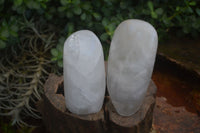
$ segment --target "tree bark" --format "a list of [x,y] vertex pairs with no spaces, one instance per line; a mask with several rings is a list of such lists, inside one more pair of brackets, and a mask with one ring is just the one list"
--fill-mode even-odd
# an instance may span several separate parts
[[155,98],[156,88],[153,82],[150,83],[147,94],[143,103],[139,111],[133,115],[128,117],[124,117],[117,114],[113,106],[109,96],[105,96],[104,104],[102,109],[98,113],[87,115],[77,115],[70,112],[66,109],[65,100],[63,93],[64,92],[63,83],[63,77],[59,77],[54,74],[50,74],[50,75],[44,86],[44,96],[43,100],[39,102],[38,108],[42,115],[43,121],[48,131],[55,133],[107,133],[148,133],[151,129],[153,113],[153,109],[155,104]]
[[111,133],[149,133],[151,129],[152,126],[153,112],[155,104],[155,101],[156,87],[152,80],[148,88],[148,91],[144,100],[143,103],[138,111],[134,114],[130,116],[122,116],[117,113],[110,99],[108,97],[108,101],[106,104],[105,109],[107,114],[106,115],[108,126],[108,132]]
[[45,126],[46,126],[47,130],[53,133],[90,133],[94,132],[97,133],[101,133],[105,132],[103,127],[104,125],[104,113],[103,109],[98,112],[99,113],[88,115],[82,115],[80,116],[69,112],[66,108],[65,103],[65,99],[63,95],[64,94],[58,94],[59,91],[64,91],[58,89],[64,89],[59,87],[60,85],[62,88],[63,81],[63,77],[57,77],[56,75],[52,74],[51,74],[45,84],[44,89],[45,90],[43,102],[40,104],[40,108]]

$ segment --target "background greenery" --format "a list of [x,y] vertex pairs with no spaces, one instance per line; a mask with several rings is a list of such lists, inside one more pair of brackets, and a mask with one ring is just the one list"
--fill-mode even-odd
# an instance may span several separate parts
[[183,0],[179,1],[165,0],[155,0],[151,1],[143,0],[134,1],[128,0],[99,0],[95,1],[83,0],[0,0],[0,18],[1,16],[0,25],[0,48],[2,49],[9,46],[17,43],[19,39],[21,31],[23,33],[23,24],[26,20],[28,21],[33,20],[33,23],[40,19],[44,19],[43,23],[49,24],[53,24],[59,31],[58,36],[59,40],[56,48],[51,50],[52,56],[53,56],[52,60],[58,61],[58,65],[62,68],[62,48],[64,40],[73,32],[77,30],[83,29],[87,29],[91,30],[96,33],[98,37],[100,37],[105,53],[105,58],[107,58],[109,45],[111,38],[116,27],[119,23],[126,19],[134,18],[138,19],[142,19],[147,21],[153,25],[157,30],[160,41],[168,37],[168,34],[174,33],[177,37],[187,35],[194,37],[198,35],[200,31],[200,5],[198,0]]
[[[163,41],[172,35],[178,37],[185,36],[194,37],[198,37],[200,32],[200,0],[154,0],[150,1],[144,0],[97,0],[93,1],[87,0],[0,0],[0,50],[1,62],[5,68],[9,65],[9,71],[7,69],[0,71],[3,76],[0,79],[1,83],[0,90],[3,95],[0,99],[0,112],[9,116],[12,116],[13,124],[20,122],[25,124],[21,119],[21,114],[35,117],[34,105],[30,108],[29,104],[34,103],[39,100],[42,93],[41,89],[46,77],[41,75],[46,75],[50,72],[55,71],[56,66],[51,63],[55,63],[62,69],[62,54],[64,41],[70,34],[77,30],[86,29],[92,30],[101,40],[106,60],[108,56],[109,46],[114,31],[118,24],[127,19],[140,19],[150,22],[156,29],[159,36],[159,41]],[[18,91],[19,87],[17,84],[25,85],[28,81],[29,85],[28,89],[20,91]],[[17,102],[14,103],[4,98],[12,93],[13,93],[13,97]],[[13,69],[14,73],[9,72],[17,61],[19,69]],[[33,65],[29,71],[19,68],[26,65],[29,66]],[[15,77],[18,72],[27,75],[23,77]],[[32,59],[31,56],[35,57],[33,61],[34,62],[22,63]],[[11,88],[8,84],[14,83],[15,83],[15,89]],[[28,104],[22,101],[28,97]],[[19,58],[13,60],[12,55]],[[9,55],[12,57],[6,58],[4,57]],[[26,92],[28,95],[21,95]],[[39,82],[36,85],[35,80]],[[38,72],[41,76],[38,77]],[[33,90],[31,92],[27,90]],[[6,82],[7,84],[2,84]]]

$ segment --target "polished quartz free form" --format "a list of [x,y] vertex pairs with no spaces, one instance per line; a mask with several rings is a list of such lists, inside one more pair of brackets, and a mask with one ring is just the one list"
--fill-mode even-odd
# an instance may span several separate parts
[[63,60],[64,64],[64,91],[66,103],[68,110],[73,113],[80,115],[89,114],[99,112],[102,107],[105,91],[105,75],[104,60],[102,48],[101,44],[99,40],[93,32],[86,30],[82,30],[74,33],[68,37],[64,44]]
[[119,25],[115,31],[112,39],[111,44],[108,61],[108,70],[107,81],[108,91],[110,95],[113,104],[117,112],[121,115],[125,116],[129,116],[137,112],[141,105],[144,99],[151,77],[155,60],[156,53],[158,40],[157,33],[153,26],[146,22],[141,20],[131,19],[123,22]]

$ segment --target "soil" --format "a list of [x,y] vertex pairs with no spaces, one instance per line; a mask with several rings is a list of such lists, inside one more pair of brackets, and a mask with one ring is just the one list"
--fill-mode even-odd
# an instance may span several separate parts
[[152,77],[153,81],[154,81],[158,88],[157,93],[157,97],[165,97],[167,103],[177,107],[184,106],[188,112],[197,113],[197,109],[195,107],[195,103],[192,102],[194,102],[192,99],[192,92],[194,88],[193,87],[190,83],[179,78],[175,73],[173,69],[173,68],[166,67],[165,70],[163,67],[161,68],[158,67],[158,64],[156,64],[156,70],[155,68]]
[[164,97],[157,97],[156,102],[157,102],[156,105],[154,112],[154,119],[153,126],[155,132],[156,130],[156,133],[200,133],[200,118],[196,115],[198,114],[192,113],[190,112],[185,109],[185,106],[173,106],[165,101],[168,100]]
[[154,112],[154,116],[153,129],[152,133],[200,133],[200,77],[200,52],[199,54],[200,46],[200,39],[194,40],[185,38],[183,39],[174,39],[164,44],[160,44],[158,48],[158,53],[163,56],[164,54],[165,58],[171,61],[161,60],[157,55],[157,59],[152,77],[154,81],[158,88],[157,92],[156,105]]
[[153,80],[157,86],[158,90],[157,89],[156,106],[154,112],[153,131],[156,133],[199,133],[200,131],[200,118],[198,115],[198,109],[196,106],[196,102],[193,97],[194,86],[189,82],[183,78],[180,78],[174,70],[170,65],[165,64],[166,67],[163,66],[163,64],[159,64],[159,60],[157,60],[154,71],[152,77]]
[[[179,75],[179,79],[184,79],[185,81],[183,82],[187,83],[186,88],[188,88],[189,89],[184,89],[183,87],[182,91],[184,91],[192,88],[192,90],[188,95],[193,102],[193,104],[198,111],[199,113],[200,111],[200,52],[199,54],[200,46],[200,37],[196,39],[187,38],[175,39],[173,38],[169,41],[163,44],[160,44],[158,48],[158,53],[165,55],[168,59],[174,60],[174,61],[186,69],[189,73],[189,75],[184,73],[185,74],[179,74],[182,73],[179,71],[178,75],[175,71],[172,73],[176,73],[176,76]],[[193,95],[192,96],[192,97],[189,96]]]

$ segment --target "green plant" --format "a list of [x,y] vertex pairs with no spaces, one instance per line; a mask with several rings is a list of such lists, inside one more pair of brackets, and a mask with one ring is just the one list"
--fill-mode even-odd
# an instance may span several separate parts
[[20,44],[14,45],[17,47],[11,50],[5,51],[5,55],[0,61],[0,76],[1,74],[0,81],[0,115],[11,116],[12,118],[12,125],[16,124],[21,125],[28,125],[24,119],[26,116],[31,117],[35,119],[40,119],[41,117],[35,106],[36,102],[41,99],[41,95],[43,92],[43,87],[44,83],[48,76],[49,72],[56,72],[56,67],[52,63],[49,50],[54,46],[55,46],[54,33],[50,33],[48,32],[44,34],[40,33],[34,26],[31,22],[28,27],[24,29],[23,38],[22,36],[20,40]]
[[14,126],[10,123],[2,119],[0,119],[0,132],[3,133],[31,133],[32,132],[34,128],[33,127],[29,128],[31,127],[22,127],[19,129],[15,126]]
[[51,60],[53,61],[57,61],[57,65],[60,67],[63,67],[63,46],[65,39],[64,37],[61,37],[59,40],[57,45],[56,48],[52,48],[51,51],[52,56],[53,56]]
[[35,14],[41,14],[45,9],[47,5],[48,0],[5,0],[1,0],[0,3],[0,12],[1,10],[0,17],[2,18],[0,21],[0,49],[4,49],[7,45],[12,45],[18,43],[19,41],[18,32],[20,28],[21,30],[21,25],[18,23],[23,20],[23,16],[30,18],[32,14],[32,12],[36,11],[37,13]]
[[[58,1],[52,0],[35,0],[37,1],[29,0],[10,0],[6,1],[2,0],[0,4],[0,9],[2,12],[0,15],[3,19],[0,22],[1,26],[0,37],[0,49],[4,48],[10,44],[16,44],[19,38],[18,33],[23,32],[19,23],[20,21],[24,21],[24,18],[27,19],[35,18],[39,16],[45,18],[50,24],[57,25],[60,30],[61,36],[68,37],[72,33],[77,30],[84,29],[88,29],[93,31],[99,36],[104,47],[105,51],[108,51],[108,44],[110,41],[117,25],[124,20],[132,18],[141,19],[145,20],[151,23],[157,30],[159,35],[159,39],[162,40],[167,37],[170,31],[175,30],[175,32],[178,36],[185,35],[197,36],[199,33],[200,12],[199,5],[199,1],[192,0],[176,1],[163,0],[143,1],[119,0],[110,0],[112,1],[104,0],[92,1],[84,0],[86,1],[76,0],[62,0]],[[57,59],[61,67],[61,64],[60,58],[55,57],[55,52],[52,52],[52,61]],[[108,53],[105,53],[105,60],[107,57]],[[58,51],[59,51],[60,46],[57,47]],[[12,39],[12,43],[8,42]]]
[[[184,0],[184,2],[180,1],[171,1],[167,0],[163,1],[156,0],[152,1],[144,1],[135,3],[131,1],[123,1],[115,0],[109,1],[105,0],[101,1],[87,1],[74,0],[70,1],[61,1],[61,5],[58,8],[61,17],[65,18],[69,21],[65,26],[65,37],[69,36],[73,32],[85,28],[93,31],[99,36],[103,46],[105,57],[107,60],[108,54],[110,41],[117,25],[124,20],[132,18],[141,19],[145,20],[149,22],[157,29],[160,41],[164,40],[169,36],[167,35],[174,32],[178,36],[182,36],[190,34],[190,36],[194,36],[199,34],[200,30],[200,10],[197,2],[193,0]],[[56,54],[61,52],[55,52],[56,50],[61,51],[57,48],[52,51],[53,58],[54,60],[58,59],[59,61],[63,58],[55,58]],[[61,13],[65,12],[65,14]],[[59,42],[59,46],[61,45]]]
[[17,35],[18,29],[17,22],[15,18],[16,17],[11,17],[9,21],[8,22],[4,19],[1,24],[0,27],[1,27],[0,30],[0,49],[2,49],[6,47],[6,44],[12,44],[13,42],[13,41],[17,40],[18,34]]

